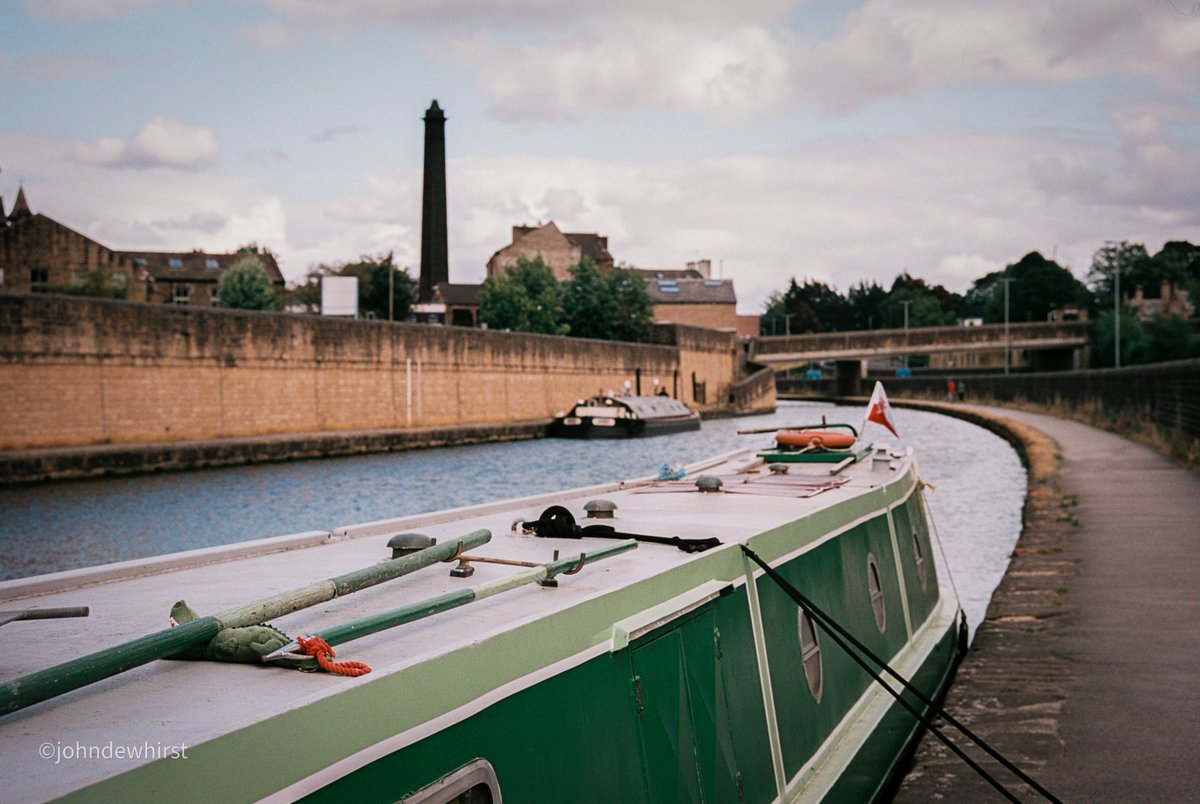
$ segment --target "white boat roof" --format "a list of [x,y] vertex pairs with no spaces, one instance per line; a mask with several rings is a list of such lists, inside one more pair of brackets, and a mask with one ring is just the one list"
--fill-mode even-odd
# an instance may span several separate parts
[[[645,479],[305,534],[0,583],[0,610],[87,605],[92,613],[86,618],[14,622],[0,628],[0,683],[163,629],[174,601],[183,599],[201,614],[215,613],[388,559],[387,535],[416,530],[445,542],[480,528],[490,529],[493,539],[472,554],[545,563],[557,548],[563,558],[613,543],[602,539],[546,539],[510,532],[515,519],[535,520],[549,504],[564,505],[584,524],[583,504],[600,497],[618,505],[615,520],[595,520],[628,532],[690,538],[718,537],[725,550],[758,535],[886,486],[879,499],[902,500],[917,480],[908,456],[868,459],[831,474],[832,464],[792,464],[787,476],[774,477],[762,466],[747,474],[755,456],[746,450],[692,468],[687,480],[653,485]],[[194,745],[381,677],[612,590],[650,578],[710,553],[690,554],[666,545],[641,544],[637,549],[585,567],[577,575],[559,576],[560,587],[548,590],[533,584],[336,647],[339,658],[365,661],[374,671],[360,680],[272,667],[193,661],[157,661],[0,718],[0,785],[10,801],[56,797],[128,769],[132,764],[105,760],[52,763],[45,758],[46,745]],[[326,627],[512,574],[514,567],[478,562],[473,578],[452,578],[445,563],[272,621],[289,635],[318,633]],[[726,493],[704,494],[689,489],[700,472],[723,477]]]
[[684,416],[693,412],[681,400],[663,395],[641,396],[598,396],[578,402],[579,407],[596,407],[613,406],[626,408],[638,418],[651,420],[665,417]]

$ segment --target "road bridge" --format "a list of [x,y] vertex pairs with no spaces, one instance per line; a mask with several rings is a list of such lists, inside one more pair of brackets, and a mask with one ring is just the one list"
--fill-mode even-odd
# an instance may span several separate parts
[[1011,353],[1023,352],[1034,370],[1066,370],[1086,367],[1085,351],[1089,342],[1091,323],[1083,321],[964,326],[929,327],[761,337],[750,340],[749,356],[752,361],[781,371],[821,361],[860,362],[878,358],[920,355],[1002,353],[1007,349]]

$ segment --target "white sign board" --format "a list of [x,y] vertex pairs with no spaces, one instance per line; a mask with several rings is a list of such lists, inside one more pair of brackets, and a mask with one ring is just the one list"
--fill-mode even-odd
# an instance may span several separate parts
[[321,314],[327,316],[343,316],[358,317],[358,277],[352,276],[322,276],[321,281]]

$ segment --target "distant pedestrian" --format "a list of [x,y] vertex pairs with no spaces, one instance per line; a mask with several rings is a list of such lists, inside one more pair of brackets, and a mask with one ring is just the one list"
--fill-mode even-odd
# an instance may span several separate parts
[[956,384],[954,380],[950,380],[947,387],[948,391],[948,399],[951,403],[956,400]]
[[964,401],[966,392],[966,386],[965,382],[959,381],[957,385],[957,393],[959,401]]

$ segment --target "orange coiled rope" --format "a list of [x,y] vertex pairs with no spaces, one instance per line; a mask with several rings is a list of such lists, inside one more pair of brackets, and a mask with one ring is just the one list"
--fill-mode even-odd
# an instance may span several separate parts
[[354,677],[363,675],[371,672],[371,668],[363,662],[345,660],[336,662],[331,660],[337,655],[324,638],[315,635],[311,637],[296,636],[295,641],[305,653],[315,657],[321,668],[331,673]]

